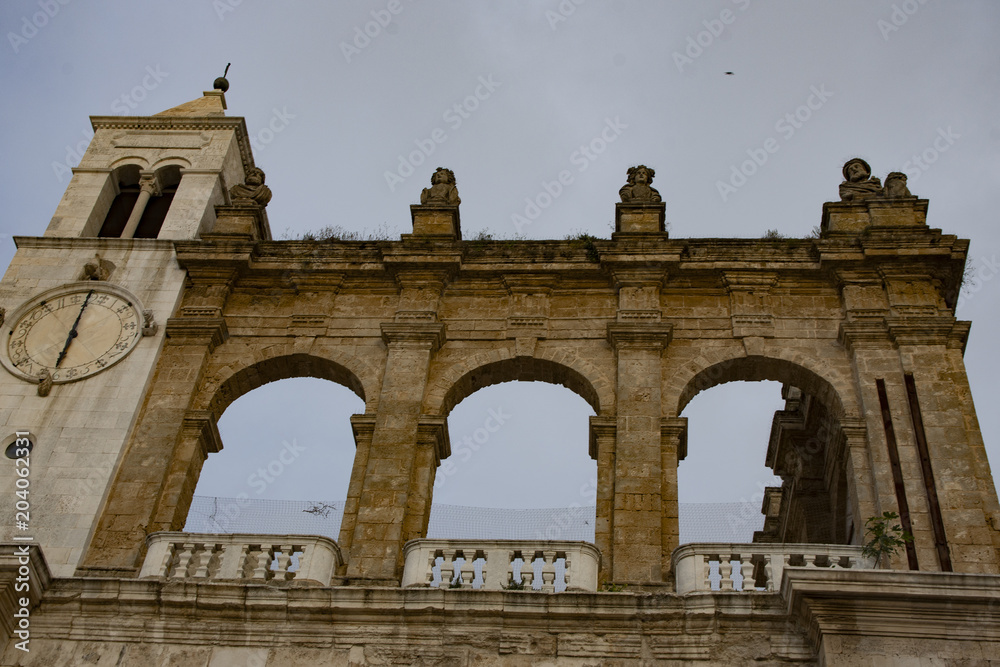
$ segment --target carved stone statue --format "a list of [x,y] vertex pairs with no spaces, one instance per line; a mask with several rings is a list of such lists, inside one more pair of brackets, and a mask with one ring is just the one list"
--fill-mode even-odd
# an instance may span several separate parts
[[885,195],[890,198],[900,198],[913,196],[908,189],[907,184],[907,177],[905,173],[899,172],[890,172],[885,179]]
[[627,170],[627,184],[620,189],[619,193],[622,203],[654,203],[662,201],[659,192],[650,186],[655,175],[655,170],[644,165],[638,165]]
[[845,180],[839,187],[840,196],[842,201],[857,201],[885,195],[880,179],[871,177],[871,168],[865,160],[858,158],[853,158],[844,164],[843,173]]
[[81,278],[81,280],[88,280],[107,281],[115,267],[114,263],[102,258],[97,254],[95,258],[85,263]]
[[435,205],[451,205],[456,206],[461,203],[458,193],[454,173],[450,169],[438,167],[431,178],[432,187],[423,189],[420,198],[420,203],[424,205],[428,204]]
[[264,184],[265,176],[263,171],[255,166],[248,171],[244,183],[233,186],[230,190],[230,195],[234,206],[253,205],[266,206],[271,199],[272,195],[271,190]]
[[150,309],[145,309],[143,312],[144,323],[141,332],[143,336],[151,336],[156,334],[158,329],[158,325],[154,320],[154,312]]

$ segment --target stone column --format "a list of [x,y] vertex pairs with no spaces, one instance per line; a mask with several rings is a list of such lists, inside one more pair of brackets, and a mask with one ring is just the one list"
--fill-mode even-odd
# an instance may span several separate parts
[[132,238],[138,226],[145,209],[151,197],[159,194],[159,187],[154,174],[145,173],[140,176],[140,191],[139,195],[120,238]]
[[595,542],[601,554],[601,570],[598,581],[602,584],[612,578],[614,558],[613,541],[614,528],[615,468],[615,438],[617,419],[608,417],[592,416],[590,420],[590,456],[597,461],[596,517],[595,522]]
[[852,517],[853,530],[848,537],[850,544],[862,544],[864,540],[865,522],[867,518],[876,515],[876,492],[877,486],[873,475],[868,440],[868,435],[864,420],[840,418],[840,436],[843,444],[842,456]]
[[420,445],[420,410],[432,355],[444,343],[444,324],[427,321],[408,321],[382,324],[383,338],[388,348],[380,398],[363,477],[346,575],[351,581],[377,585],[398,585],[402,571],[402,547],[408,536],[414,537],[414,526],[425,526],[430,504],[421,498],[429,499],[434,477],[433,472],[428,472],[429,458]]
[[[612,549],[615,556],[611,579],[617,583],[654,583],[664,581],[663,558],[669,559],[670,553],[664,554],[663,516],[664,484],[661,420],[661,353],[670,340],[672,325],[655,322],[617,322],[608,325],[608,336],[617,358],[617,413],[615,456]],[[676,479],[676,466],[672,474]]]
[[662,542],[662,567],[664,573],[669,572],[672,566],[672,553],[679,545],[679,521],[678,478],[677,471],[679,462],[687,456],[687,418],[662,418],[661,423],[661,498],[662,516],[661,520]]

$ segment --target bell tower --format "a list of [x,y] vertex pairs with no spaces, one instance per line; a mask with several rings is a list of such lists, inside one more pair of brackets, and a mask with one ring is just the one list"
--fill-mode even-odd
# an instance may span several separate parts
[[[185,271],[178,263],[174,242],[224,235],[269,239],[262,171],[255,169],[244,119],[225,116],[227,82],[222,77],[204,96],[149,117],[98,116],[91,119],[95,134],[43,235],[14,238],[18,250],[0,284],[0,435],[9,456],[13,457],[16,433],[31,441],[27,483],[30,518],[22,524],[4,524],[1,542],[21,541],[39,545],[54,576],[72,576],[79,565],[131,434],[170,330],[164,325],[175,315],[185,284]],[[5,488],[15,489],[15,466],[2,466],[0,482]],[[155,410],[153,395],[144,409]]]

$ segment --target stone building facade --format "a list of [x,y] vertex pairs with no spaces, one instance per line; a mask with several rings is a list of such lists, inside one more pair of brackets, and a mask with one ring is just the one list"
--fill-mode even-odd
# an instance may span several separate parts
[[[969,243],[927,225],[927,201],[911,196],[901,174],[889,174],[884,188],[862,159],[845,164],[841,201],[823,204],[821,234],[813,239],[671,239],[664,230],[664,207],[648,166],[630,168],[611,239],[516,242],[463,241],[454,173],[440,169],[411,211],[413,232],[393,241],[273,241],[265,209],[271,194],[254,162],[244,121],[226,114],[222,89],[152,117],[93,117],[95,136],[43,236],[15,238],[18,250],[0,285],[0,392],[10,463],[0,473],[5,488],[24,490],[32,514],[24,530],[6,523],[2,540],[4,665],[658,664],[698,663],[903,664],[922,656],[986,665],[1000,655],[1000,509],[962,359],[970,324],[953,317]],[[446,418],[456,404],[482,387],[513,380],[555,382],[591,404],[590,453],[598,467],[596,544],[428,544],[426,534],[436,469],[451,453]],[[181,532],[203,461],[223,446],[215,423],[231,401],[269,381],[304,375],[348,386],[366,405],[352,420],[357,449],[340,537],[190,535]],[[764,497],[765,526],[751,545],[679,545],[676,465],[686,454],[685,405],[703,389],[734,380],[782,381],[786,408],[775,415],[766,462],[785,482]],[[860,554],[867,519],[893,511],[915,539],[877,568]],[[534,586],[519,584],[511,564],[516,556],[541,568]],[[567,571],[566,592],[553,592],[556,560]],[[487,567],[481,582],[470,562]]]

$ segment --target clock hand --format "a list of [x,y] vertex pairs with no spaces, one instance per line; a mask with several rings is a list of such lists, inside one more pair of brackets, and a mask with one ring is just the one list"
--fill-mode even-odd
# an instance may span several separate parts
[[90,290],[86,297],[75,321],[68,335],[64,346],[57,359],[55,366],[57,368],[59,367],[64,359],[72,341],[78,334],[77,328],[81,320],[83,313],[87,306],[90,298],[95,290]]

